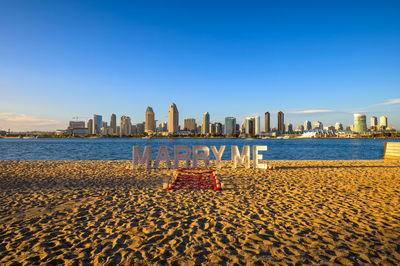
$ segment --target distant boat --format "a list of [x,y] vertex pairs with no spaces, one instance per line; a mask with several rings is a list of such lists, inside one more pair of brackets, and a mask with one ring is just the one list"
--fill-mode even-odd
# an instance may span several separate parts
[[144,136],[146,137],[142,137],[142,139],[151,139],[153,137],[151,136]]
[[24,136],[23,139],[34,139],[34,137],[26,136]]

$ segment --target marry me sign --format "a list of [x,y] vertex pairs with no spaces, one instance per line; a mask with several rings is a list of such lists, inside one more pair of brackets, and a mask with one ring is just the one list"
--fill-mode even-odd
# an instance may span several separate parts
[[[158,168],[161,161],[165,161],[168,169],[172,168],[171,160],[173,161],[174,168],[179,168],[179,161],[186,161],[186,168],[198,168],[198,163],[200,160],[204,161],[206,169],[209,163],[210,148],[204,145],[199,146],[193,146],[192,149],[187,146],[174,146],[173,159],[171,159],[166,146],[160,146],[154,161],[152,159],[152,146],[145,146],[143,153],[141,151],[140,146],[133,146],[133,169],[137,169],[141,164],[146,165],[147,169]],[[250,168],[251,163],[250,158],[250,145],[244,145],[240,154],[238,146],[231,146],[231,152],[232,168],[237,168],[237,164],[244,164],[246,168]],[[265,169],[268,168],[266,163],[259,162],[263,158],[259,151],[267,151],[267,145],[252,145],[253,161],[252,166],[255,168],[261,168]],[[222,168],[222,161],[221,159],[225,150],[226,146],[221,146],[218,150],[215,146],[211,146],[211,150],[216,160],[216,168]]]

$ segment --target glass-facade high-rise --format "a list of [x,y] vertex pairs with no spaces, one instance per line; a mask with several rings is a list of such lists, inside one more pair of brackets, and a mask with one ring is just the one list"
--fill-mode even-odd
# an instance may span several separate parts
[[210,116],[208,112],[204,113],[203,115],[202,132],[200,133],[204,134],[204,135],[209,133],[210,120]]
[[115,114],[111,114],[110,122],[110,126],[112,131],[112,135],[116,135],[117,133],[116,117],[116,115]]
[[97,135],[101,133],[102,116],[100,115],[95,115],[97,114],[93,115],[93,123],[92,134],[93,134]]
[[354,124],[353,131],[358,133],[362,133],[367,131],[366,117],[365,114],[354,114]]
[[224,131],[225,135],[232,135],[236,133],[236,118],[232,117],[225,117],[225,122]]
[[311,121],[306,120],[304,123],[304,130],[307,131],[312,129],[312,126]]
[[384,130],[388,126],[387,117],[388,116],[381,116],[379,120],[380,120],[380,125],[379,123],[380,128]]

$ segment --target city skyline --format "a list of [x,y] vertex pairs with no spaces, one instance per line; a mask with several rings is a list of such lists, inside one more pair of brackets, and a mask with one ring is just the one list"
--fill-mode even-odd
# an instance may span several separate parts
[[[38,0],[33,6],[29,1],[5,1],[0,2],[0,7],[6,15],[0,16],[0,122],[0,130],[54,130],[62,128],[74,117],[79,116],[86,121],[93,114],[101,114],[105,117],[112,113],[130,116],[133,124],[143,121],[142,110],[151,105],[159,121],[169,121],[165,110],[170,102],[175,102],[184,116],[201,121],[203,112],[209,112],[213,122],[223,123],[226,116],[233,116],[240,124],[246,117],[263,116],[267,109],[271,115],[271,125],[276,125],[276,112],[280,110],[285,114],[285,120],[296,126],[308,121],[318,120],[330,126],[338,122],[348,125],[353,123],[353,114],[362,113],[369,117],[388,116],[390,126],[400,129],[400,47],[400,2],[395,1],[340,2],[313,1],[302,3],[296,1],[251,3],[239,2],[198,3],[184,2],[103,3],[83,2],[72,4],[68,1],[47,2]],[[266,126],[261,122],[261,131]]]

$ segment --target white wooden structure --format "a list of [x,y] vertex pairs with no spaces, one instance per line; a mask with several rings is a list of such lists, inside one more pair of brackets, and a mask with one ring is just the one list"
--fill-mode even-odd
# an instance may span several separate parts
[[400,159],[400,142],[385,142],[384,144],[384,148],[383,159]]

